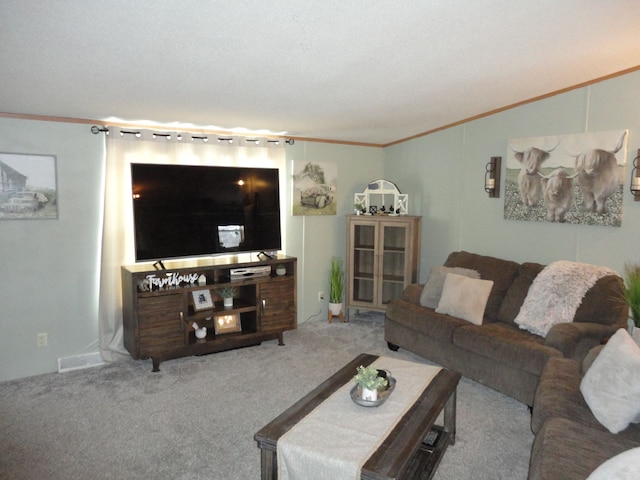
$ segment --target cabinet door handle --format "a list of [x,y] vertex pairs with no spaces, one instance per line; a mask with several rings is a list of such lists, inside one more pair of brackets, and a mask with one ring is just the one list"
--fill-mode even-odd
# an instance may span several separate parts
[[263,314],[265,313],[266,305],[266,301],[267,300],[263,299],[261,301],[261,313]]
[[183,311],[180,311],[179,313],[179,317],[181,325],[184,325],[184,315]]

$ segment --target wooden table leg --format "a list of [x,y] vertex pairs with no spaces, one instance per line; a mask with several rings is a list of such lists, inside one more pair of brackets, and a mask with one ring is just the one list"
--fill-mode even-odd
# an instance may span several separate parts
[[261,480],[277,480],[277,459],[276,452],[272,450],[261,448]]
[[453,445],[455,444],[456,427],[456,401],[457,389],[458,388],[454,389],[446,403],[444,409],[444,431],[450,433],[450,444]]

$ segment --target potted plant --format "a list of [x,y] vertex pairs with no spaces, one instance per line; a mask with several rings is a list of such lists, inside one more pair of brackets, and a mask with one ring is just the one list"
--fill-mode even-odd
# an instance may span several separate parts
[[342,259],[332,256],[329,274],[329,308],[333,316],[339,316],[342,310],[342,302],[344,290],[344,272]]
[[625,267],[625,283],[623,291],[623,298],[629,307],[629,316],[628,321],[629,331],[632,335],[634,329],[640,328],[640,265],[636,264],[627,264]]
[[357,373],[354,377],[356,384],[360,386],[362,390],[361,396],[362,400],[375,401],[378,399],[378,390],[385,388],[388,384],[387,379],[379,375],[379,371],[375,367],[371,365],[367,367],[361,366],[357,367]]
[[281,276],[282,276],[286,275],[286,267],[282,264],[278,264],[276,267],[276,275]]
[[217,293],[223,298],[223,303],[224,307],[229,307],[233,306],[233,299],[237,294],[237,288],[230,286],[225,286],[217,289]]

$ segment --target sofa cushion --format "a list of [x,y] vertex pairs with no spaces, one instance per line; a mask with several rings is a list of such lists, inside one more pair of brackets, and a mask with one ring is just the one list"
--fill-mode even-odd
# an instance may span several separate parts
[[492,280],[494,284],[489,297],[485,311],[485,318],[491,321],[497,321],[500,306],[506,294],[517,274],[519,267],[518,263],[489,256],[482,255],[461,251],[450,253],[444,265],[448,267],[460,267],[475,270],[480,273],[480,278],[487,280]]
[[[582,424],[603,432],[607,432],[604,426],[597,421],[585,401],[580,390],[580,385],[585,367],[591,363],[602,347],[600,346],[592,349],[584,359],[582,369],[575,360],[557,357],[550,358],[545,367],[539,381],[534,400],[531,422],[532,432],[537,433],[548,418],[555,417],[565,418]],[[640,424],[631,424],[626,430],[622,431],[618,435],[640,443]]]
[[527,295],[529,289],[535,278],[543,270],[544,266],[543,264],[527,262],[520,265],[517,276],[508,290],[502,303],[499,310],[497,320],[515,325],[514,321],[519,312],[522,305]]
[[480,274],[477,271],[464,268],[437,266],[431,268],[429,277],[424,287],[420,297],[420,304],[426,307],[436,309],[440,300],[445,280],[447,273],[453,273],[466,276],[470,278],[480,278]]
[[483,357],[493,359],[518,369],[527,371],[536,375],[540,375],[549,358],[553,356],[561,356],[560,352],[543,344],[543,338],[504,323],[498,322],[479,326],[467,324],[454,331],[453,338],[453,344]]
[[636,442],[602,430],[597,430],[574,421],[558,417],[552,417],[546,421],[534,440],[530,461],[528,480],[583,480],[593,471],[608,459],[622,452],[638,446]]
[[640,348],[624,329],[620,329],[610,339],[587,371],[582,380],[580,388],[587,404],[596,418],[612,433],[617,433],[625,429],[631,423],[640,418]]
[[482,324],[485,309],[490,292],[493,285],[493,281],[464,277],[466,276],[449,273],[446,276],[440,300],[436,312],[450,315],[473,323],[477,325]]
[[624,326],[628,311],[628,305],[621,301],[623,288],[624,284],[622,278],[616,275],[607,275],[597,280],[593,287],[585,294],[580,305],[576,311],[573,322],[592,322],[596,321],[601,324],[610,325],[617,325]]
[[438,313],[433,310],[421,306],[401,299],[397,299],[387,305],[385,316],[394,322],[415,331],[420,334],[426,335],[438,341],[448,344],[452,342],[453,332],[462,325],[468,325],[468,322],[461,319]]
[[595,418],[585,402],[580,390],[580,384],[582,377],[578,363],[570,359],[557,357],[549,359],[540,378],[535,397],[531,420],[532,432],[537,433],[548,418],[555,417],[560,417],[569,419],[597,429],[605,430]]

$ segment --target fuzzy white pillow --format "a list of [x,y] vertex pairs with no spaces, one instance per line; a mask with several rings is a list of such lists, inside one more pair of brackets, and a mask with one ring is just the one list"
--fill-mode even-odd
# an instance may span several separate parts
[[453,273],[472,278],[480,279],[480,275],[478,271],[460,267],[455,267],[435,266],[431,269],[429,277],[422,291],[420,298],[420,305],[433,309],[437,308],[442,294],[444,283],[447,273]]
[[580,389],[587,404],[598,421],[614,434],[626,429],[629,424],[636,421],[640,416],[640,349],[625,329],[619,329],[609,340],[587,371],[581,382]]
[[489,295],[493,286],[494,282],[489,280],[475,279],[452,273],[447,273],[444,283],[441,297],[436,312],[450,315],[473,323],[477,325],[481,325],[483,320],[484,313]]
[[638,480],[640,477],[640,446],[623,452],[613,457],[602,464],[587,477],[587,480]]

